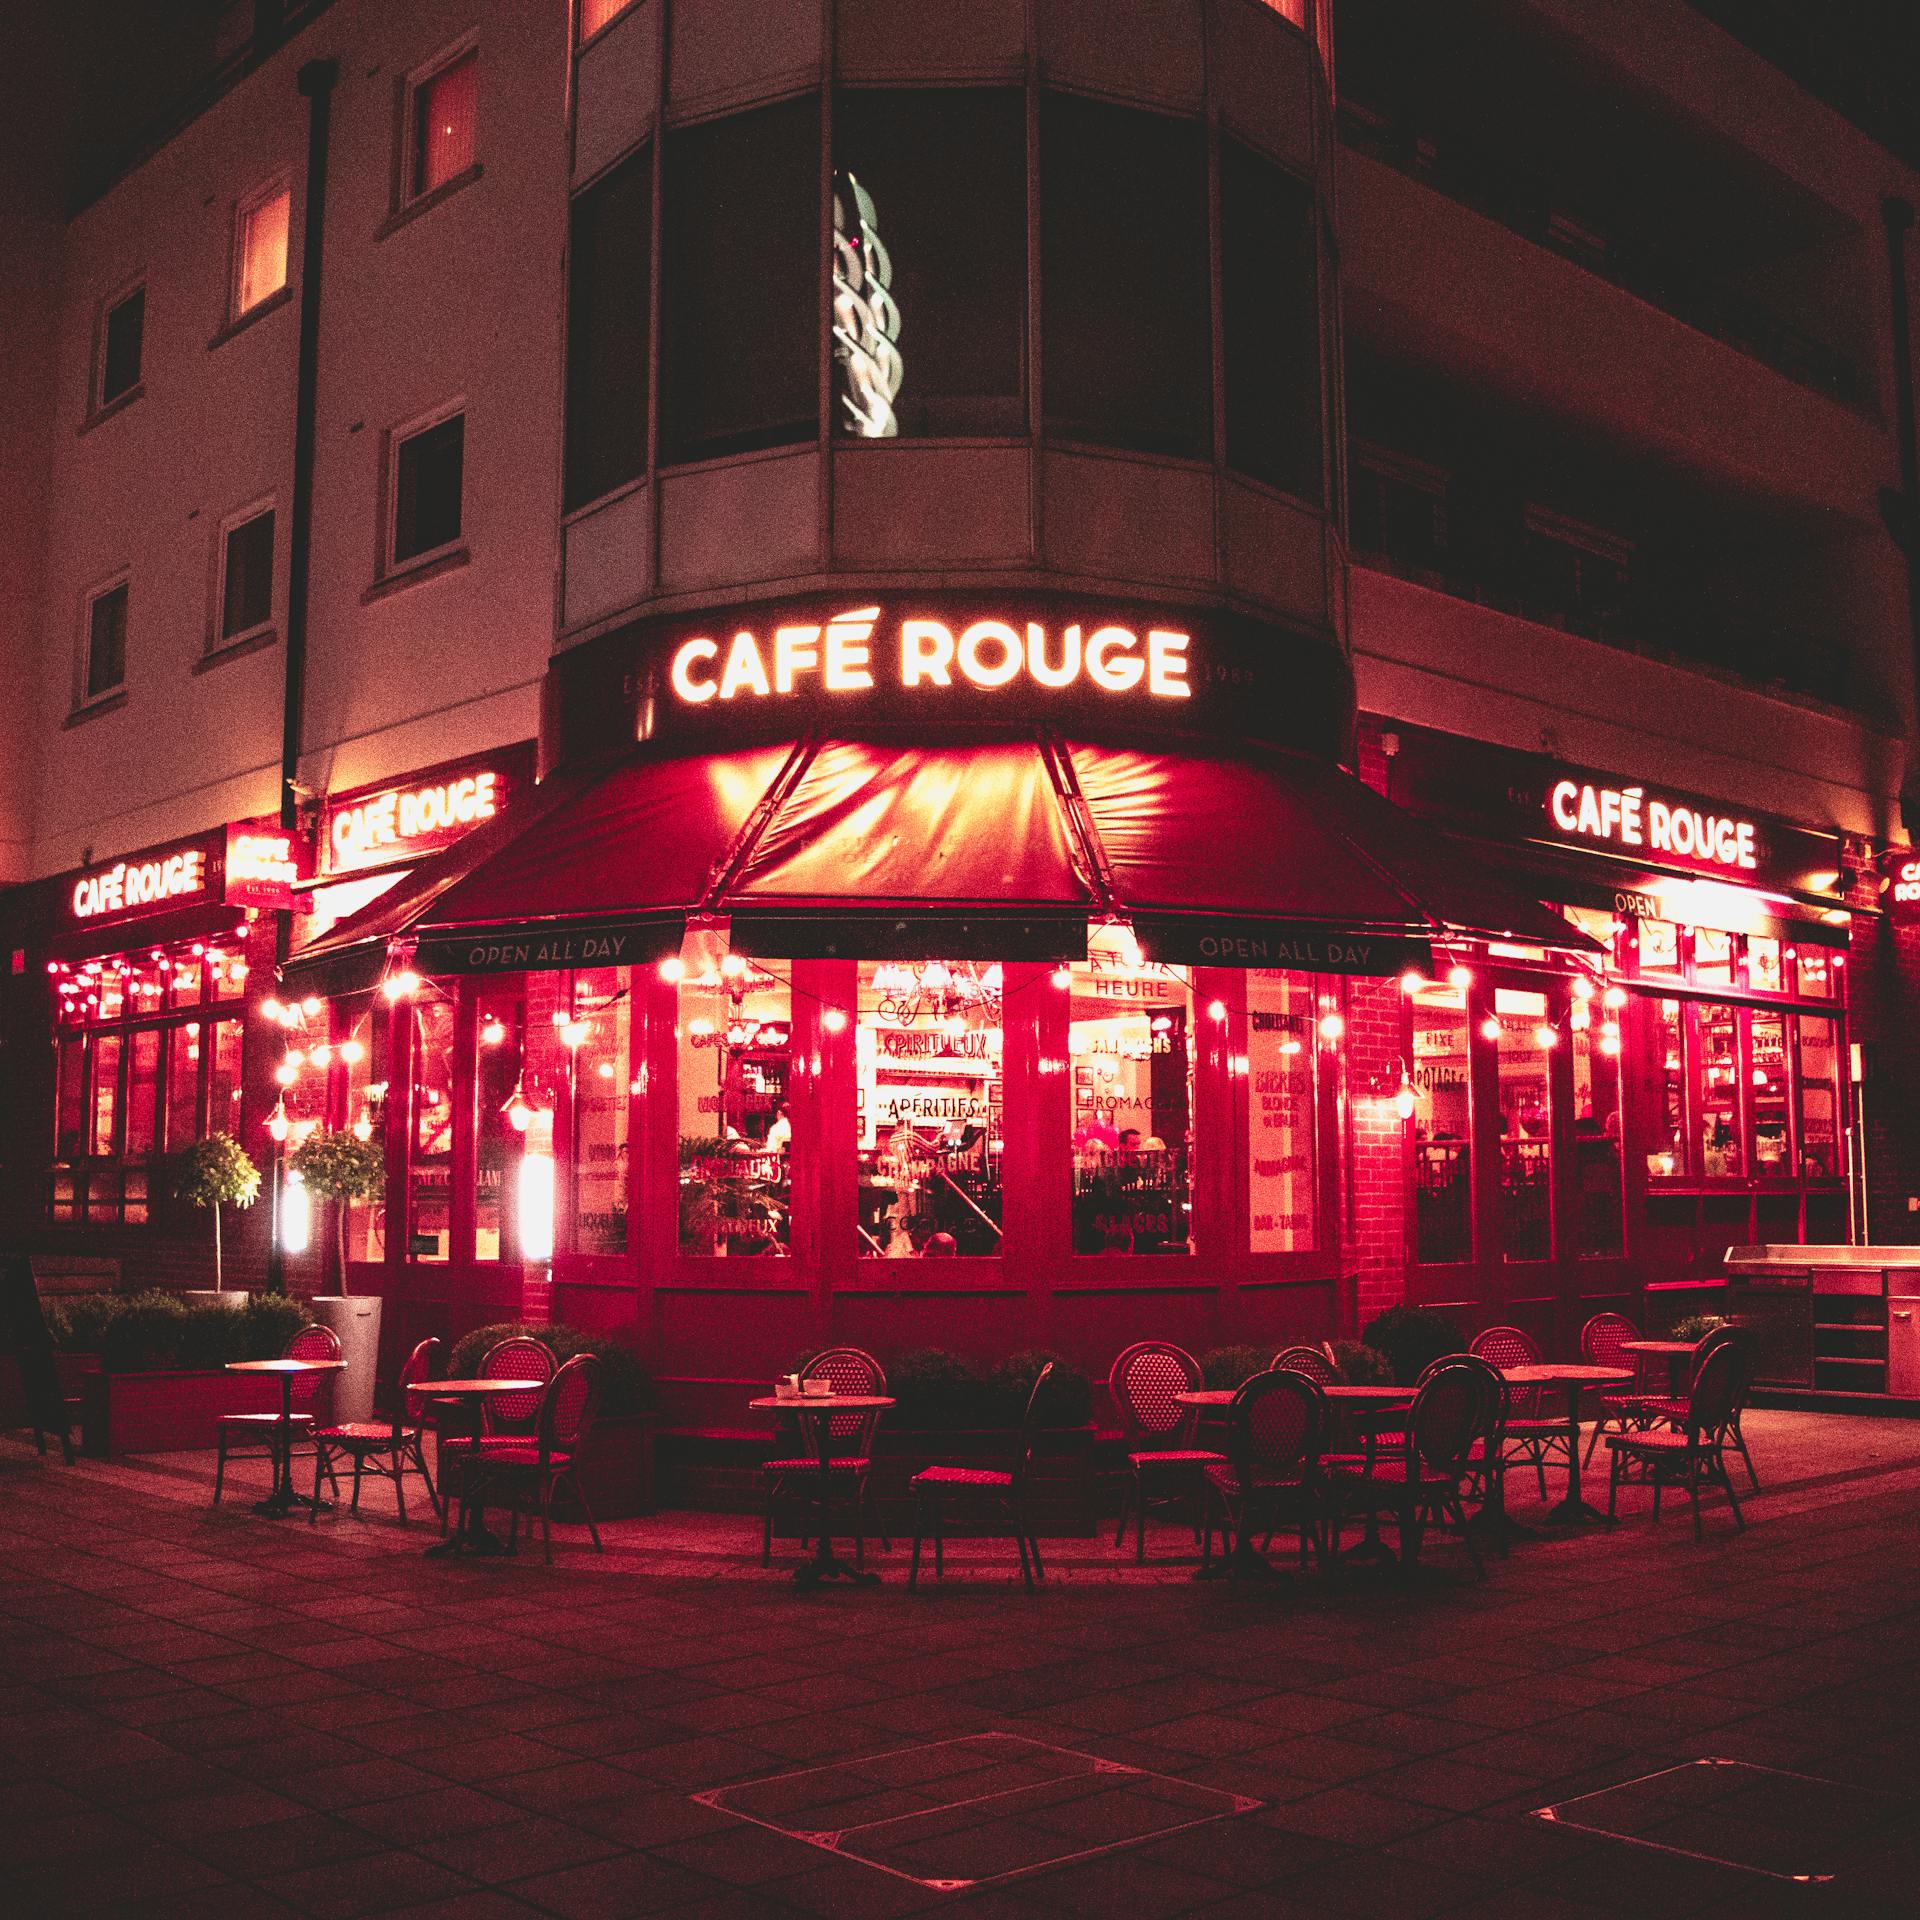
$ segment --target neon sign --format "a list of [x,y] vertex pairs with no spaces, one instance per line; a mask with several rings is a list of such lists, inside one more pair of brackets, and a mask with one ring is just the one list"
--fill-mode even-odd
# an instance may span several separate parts
[[84,876],[75,884],[71,898],[74,919],[84,920],[158,906],[207,891],[208,871],[204,848],[195,846],[170,855],[135,862],[122,861],[101,872]]
[[1644,786],[1616,788],[1564,777],[1553,784],[1546,800],[1552,822],[1562,833],[1661,855],[1705,862],[1720,867],[1752,872],[1758,869],[1757,828],[1751,820],[1709,812],[1683,802],[1651,796]]
[[860,438],[895,437],[899,431],[893,404],[904,380],[904,364],[897,347],[902,315],[891,294],[892,267],[889,254],[877,231],[877,213],[871,197],[850,171],[835,174],[833,197],[832,326],[835,357],[842,370],[847,389],[841,396],[851,431]]
[[929,693],[962,685],[991,693],[1021,683],[1052,690],[1085,687],[1110,695],[1142,694],[1154,700],[1189,699],[1189,633],[1171,629],[1073,623],[1051,629],[1040,622],[977,619],[959,629],[936,618],[901,618],[875,652],[882,610],[877,605],[831,616],[823,623],[778,626],[766,642],[750,630],[738,630],[726,644],[706,635],[685,639],[672,654],[668,679],[676,699],[688,705],[789,697],[811,684],[832,695],[872,691],[881,673],[904,691]]

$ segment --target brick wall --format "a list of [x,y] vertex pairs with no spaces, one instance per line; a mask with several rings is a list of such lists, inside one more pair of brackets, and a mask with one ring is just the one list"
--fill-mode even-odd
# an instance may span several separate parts
[[1405,1296],[1406,1275],[1405,1126],[1391,1100],[1405,1062],[1404,1001],[1397,980],[1355,979],[1349,983],[1345,1045],[1349,1102],[1346,1147],[1348,1169],[1343,1226],[1343,1268],[1353,1279],[1352,1295],[1358,1328],[1386,1306],[1399,1303]]

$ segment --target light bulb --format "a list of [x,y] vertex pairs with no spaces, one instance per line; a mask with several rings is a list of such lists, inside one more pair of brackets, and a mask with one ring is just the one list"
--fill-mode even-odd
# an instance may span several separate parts
[[604,1061],[599,1064],[597,1071],[600,1078],[611,1080],[614,1076],[615,1070],[611,1061]]
[[284,1088],[293,1086],[298,1080],[298,1069],[290,1061],[283,1061],[275,1070],[274,1077],[277,1084]]
[[1602,997],[1604,1007],[1610,1010],[1617,1010],[1626,1004],[1627,994],[1623,986],[1613,985],[1607,988]]
[[1454,966],[1448,973],[1448,984],[1454,988],[1463,990],[1472,984],[1473,976],[1471,970],[1464,966]]
[[330,1065],[333,1055],[333,1049],[325,1043],[313,1047],[309,1055],[310,1062],[317,1067],[325,1068]]
[[[1219,999],[1215,999],[1209,1002],[1207,1010],[1209,1018],[1217,1022],[1223,1021],[1227,1018],[1228,1010],[1225,1002]],[[1161,1022],[1154,1022],[1156,1029],[1161,1027]],[[1167,1027],[1172,1023],[1168,1022]]]
[[1054,969],[1050,977],[1053,985],[1056,989],[1064,991],[1070,988],[1072,979],[1070,967],[1062,965]]
[[1593,999],[1595,992],[1594,984],[1583,975],[1577,975],[1572,979],[1571,988],[1574,997],[1583,1001]]
[[276,1105],[266,1124],[266,1129],[275,1142],[281,1143],[286,1140],[291,1129],[291,1124],[282,1099]]
[[1322,1016],[1318,1024],[1318,1030],[1322,1039],[1330,1043],[1338,1042],[1343,1036],[1345,1031],[1344,1017],[1339,1012],[1328,1012]]
[[1400,986],[1403,993],[1411,994],[1419,991],[1428,984],[1425,976],[1415,970],[1409,970],[1400,976]]
[[282,1005],[277,999],[270,997],[260,1002],[260,1011],[262,1016],[269,1021],[278,1022],[282,1020],[284,1012]]
[[577,1050],[591,1037],[592,1027],[590,1022],[576,1019],[564,1024],[561,1030],[562,1042],[570,1049]]
[[1501,1027],[1498,1018],[1490,1015],[1482,1022],[1481,1029],[1482,1038],[1492,1042],[1498,1042],[1501,1037]]
[[373,1124],[369,1114],[363,1110],[361,1115],[353,1124],[352,1131],[356,1138],[363,1142],[371,1138],[373,1131]]
[[729,953],[721,959],[720,969],[723,976],[729,978],[738,978],[748,970],[746,960],[735,954]]
[[306,1017],[312,1018],[318,1015],[324,1003],[316,996],[308,996],[301,1003],[301,1011]]
[[496,1018],[485,1022],[481,1028],[479,1037],[483,1045],[498,1045],[505,1039],[506,1029],[504,1023]]
[[1586,1005],[1582,1004],[1571,1008],[1569,1016],[1569,1023],[1572,1030],[1577,1033],[1588,1031],[1591,1023],[1591,1015]]
[[844,1030],[848,1023],[848,1017],[845,1011],[837,1007],[829,1007],[823,1010],[821,1017],[821,1025],[826,1032],[836,1033]]
[[684,961],[677,956],[669,956],[659,964],[658,972],[661,979],[670,984],[676,984],[685,978],[687,971]]
[[1616,1033],[1603,1034],[1600,1044],[1600,1048],[1603,1054],[1610,1056],[1617,1056],[1621,1050],[1621,1041]]
[[1543,1024],[1535,1028],[1533,1036],[1536,1046],[1543,1050],[1550,1050],[1558,1044],[1559,1036],[1558,1031],[1550,1025]]
[[1416,1094],[1411,1084],[1404,1080],[1394,1096],[1394,1104],[1398,1117],[1403,1121],[1412,1120],[1416,1106]]
[[350,1065],[356,1064],[365,1056],[365,1047],[356,1039],[348,1039],[340,1044],[338,1051],[341,1059]]
[[383,985],[383,991],[391,1003],[417,993],[421,983],[419,974],[410,969],[403,969],[388,976]]

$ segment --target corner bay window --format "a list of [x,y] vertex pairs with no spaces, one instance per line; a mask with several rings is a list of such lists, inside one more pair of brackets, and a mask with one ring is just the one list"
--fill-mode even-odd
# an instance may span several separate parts
[[792,1120],[787,1098],[792,1052],[792,992],[786,980],[760,964],[730,955],[725,966],[678,984],[675,1028],[678,1071],[679,1247],[684,1254],[779,1255],[791,1246]]

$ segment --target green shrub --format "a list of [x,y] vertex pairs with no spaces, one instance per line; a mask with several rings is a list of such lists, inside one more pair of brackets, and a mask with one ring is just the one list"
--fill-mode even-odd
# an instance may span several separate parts
[[481,1361],[490,1348],[504,1339],[529,1335],[546,1345],[560,1364],[582,1352],[594,1354],[602,1363],[600,1414],[616,1418],[652,1411],[656,1403],[654,1383],[633,1346],[622,1336],[610,1333],[594,1334],[567,1324],[518,1321],[489,1324],[472,1330],[457,1341],[447,1362],[446,1378],[479,1378]]
[[102,1328],[99,1349],[104,1370],[117,1372],[172,1368],[175,1364],[189,1310],[178,1295],[162,1290],[152,1289],[124,1297],[120,1312],[108,1320]]
[[82,1295],[51,1308],[48,1316],[57,1349],[98,1354],[104,1369],[113,1372],[218,1368],[232,1361],[278,1357],[311,1316],[299,1302],[284,1296],[258,1296],[238,1307],[206,1302],[189,1306],[175,1293],[155,1288],[130,1295]]
[[1085,1374],[1047,1351],[1029,1350],[1012,1354],[985,1376],[982,1404],[996,1415],[980,1424],[992,1426],[1019,1426],[1035,1383],[1044,1365],[1053,1363],[1037,1412],[1041,1426],[1060,1428],[1083,1426],[1092,1418],[1092,1387]]
[[1248,1345],[1229,1345],[1208,1350],[1198,1358],[1205,1388],[1216,1390],[1237,1389],[1248,1379],[1270,1367],[1273,1356],[1273,1349]]
[[979,1385],[974,1371],[958,1356],[939,1348],[912,1349],[887,1363],[888,1392],[898,1403],[889,1417],[898,1426],[912,1430],[934,1430],[964,1427],[977,1424],[970,1411]]
[[1343,1382],[1350,1385],[1395,1385],[1393,1366],[1386,1355],[1374,1347],[1358,1341],[1337,1339],[1330,1342],[1335,1363]]
[[1667,1337],[1676,1340],[1697,1342],[1707,1334],[1729,1324],[1725,1316],[1709,1313],[1699,1313],[1683,1317],[1674,1324]]
[[48,1304],[45,1310],[45,1318],[56,1350],[73,1353],[98,1354],[102,1349],[106,1327],[124,1311],[127,1296],[107,1293],[73,1295]]
[[1395,1306],[1378,1315],[1363,1328],[1363,1341],[1386,1357],[1397,1384],[1412,1385],[1427,1365],[1442,1356],[1463,1351],[1467,1337],[1450,1317],[1417,1307]]

